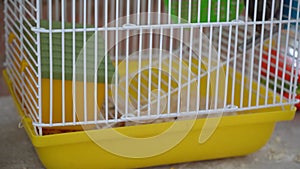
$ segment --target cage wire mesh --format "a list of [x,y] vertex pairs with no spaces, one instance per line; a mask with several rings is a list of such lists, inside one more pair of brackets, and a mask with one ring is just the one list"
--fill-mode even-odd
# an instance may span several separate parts
[[292,105],[298,102],[295,98],[298,83],[299,65],[298,55],[299,49],[299,2],[292,0],[266,0],[262,1],[240,0],[119,0],[5,0],[5,25],[7,73],[11,81],[17,99],[26,115],[31,118],[36,131],[39,135],[90,129],[136,125],[178,120],[193,115],[202,118],[210,114],[237,115],[251,111],[260,112],[267,108],[278,107],[285,105]]

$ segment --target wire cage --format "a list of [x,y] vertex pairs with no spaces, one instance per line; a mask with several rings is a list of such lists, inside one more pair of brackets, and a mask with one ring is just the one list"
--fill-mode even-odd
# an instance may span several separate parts
[[294,104],[299,103],[295,97],[299,80],[299,62],[298,58],[299,46],[299,2],[286,0],[282,1],[272,0],[257,1],[245,0],[136,0],[5,0],[6,69],[4,74],[23,120],[24,125],[44,165],[50,168],[96,168],[100,166],[104,168],[118,168],[139,167],[235,156],[248,154],[255,151],[265,144],[271,135],[276,122],[292,119],[295,111]]

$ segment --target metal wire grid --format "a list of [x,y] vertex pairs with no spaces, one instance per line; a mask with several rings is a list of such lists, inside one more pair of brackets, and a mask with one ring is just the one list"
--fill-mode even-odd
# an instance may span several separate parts
[[[272,39],[266,38],[261,38],[260,34],[257,31],[252,37],[253,30],[253,26],[249,26],[247,34],[248,39],[244,42],[244,37],[245,27],[237,27],[229,28],[227,27],[223,29],[221,42],[219,37],[215,36],[213,38],[213,44],[217,49],[219,47],[223,64],[227,64],[235,68],[240,72],[244,73],[247,78],[240,84],[248,89],[249,89],[249,95],[241,98],[240,103],[238,107],[266,106],[269,104],[268,99],[272,98],[272,105],[280,105],[285,98],[282,94],[287,92],[289,96],[288,98],[290,103],[291,101],[293,89],[298,88],[288,79],[284,79],[283,74],[286,76],[290,76],[294,70],[286,70],[278,65],[278,61],[276,60],[284,59],[278,55],[285,55],[284,50],[274,53],[277,49],[276,45],[269,46],[274,42],[278,42],[279,46],[284,46],[286,43],[285,39],[287,39],[297,42],[294,44],[288,43],[289,45],[287,55],[290,57],[296,55],[297,57],[297,47],[290,47],[298,44],[296,34],[288,35],[285,31],[275,32]],[[254,90],[252,86],[253,82],[254,81],[259,84],[267,85],[266,88],[265,94],[260,93],[260,90]],[[273,96],[268,95],[269,90],[275,93],[280,87],[280,101],[277,100],[278,95],[274,94]],[[297,60],[287,63],[287,65],[296,69],[296,64]],[[252,96],[254,93],[256,96],[256,104],[251,104]],[[215,34],[220,34],[220,28],[215,28],[214,30]],[[259,98],[264,98],[264,104],[259,103]],[[243,100],[248,100],[247,106],[243,105]],[[286,86],[281,87],[282,82],[284,84],[288,84],[288,87]],[[284,36],[284,40],[280,40],[280,36]],[[277,70],[270,71],[270,67]],[[283,72],[279,77],[278,72]],[[271,33],[268,31],[264,31],[264,33]],[[277,61],[276,64],[270,60]],[[263,64],[268,65],[264,67],[261,65]],[[244,22],[244,19],[239,21]],[[243,64],[236,64],[241,63]]]
[[[239,8],[236,9],[236,17],[234,21],[229,21],[229,5],[227,5],[226,21],[220,22],[220,11],[216,22],[209,22],[212,11],[208,10],[208,22],[200,22],[200,1],[198,1],[198,22],[192,23],[191,16],[192,3],[188,3],[188,20],[181,23],[173,23],[171,15],[172,0],[166,7],[161,0],[153,0],[143,1],[139,0],[129,1],[117,0],[113,1],[103,0],[50,0],[46,1],[36,0],[5,0],[5,16],[7,72],[12,82],[18,100],[26,114],[32,118],[34,126],[39,128],[38,134],[42,135],[42,127],[57,126],[63,126],[122,122],[127,121],[130,114],[128,110],[128,96],[123,100],[115,98],[115,106],[120,102],[125,103],[126,118],[122,118],[117,108],[109,111],[109,88],[107,77],[105,81],[105,104],[99,116],[99,107],[94,108],[95,119],[68,122],[64,120],[65,113],[65,87],[64,70],[62,70],[62,113],[62,121],[45,123],[42,120],[42,103],[41,52],[40,46],[41,42],[40,36],[44,33],[49,34],[49,47],[52,48],[52,34],[62,34],[62,57],[64,53],[64,37],[67,32],[72,33],[74,40],[76,32],[84,32],[84,47],[86,43],[86,33],[91,32],[102,34],[105,42],[105,53],[109,53],[115,64],[115,71],[118,72],[118,65],[121,59],[125,57],[125,63],[129,63],[129,56],[134,51],[141,51],[145,48],[151,49],[155,47],[169,51],[169,55],[177,55],[181,59],[185,58],[189,69],[198,68],[199,72],[195,77],[198,81],[197,87],[200,87],[200,78],[204,75],[210,76],[212,71],[216,71],[225,65],[232,68],[232,72],[226,68],[226,82],[231,74],[234,80],[235,72],[241,72],[243,81],[239,82],[242,90],[249,89],[248,98],[243,91],[228,93],[224,93],[226,99],[230,94],[232,99],[237,94],[241,96],[240,104],[235,106],[234,111],[238,111],[270,107],[296,103],[294,94],[297,86],[297,78],[298,62],[292,68],[291,72],[286,72],[287,60],[284,59],[283,69],[279,67],[279,51],[276,56],[270,50],[276,50],[285,45],[286,50],[290,46],[294,47],[293,56],[299,51],[298,34],[299,6],[298,4],[296,18],[292,18],[291,13],[286,20],[272,18],[267,21],[250,21],[247,16],[248,7],[245,8],[246,17],[244,22],[239,21]],[[207,35],[209,43],[215,47],[208,46],[207,60],[208,64],[215,48],[217,53],[217,64],[214,68],[209,64],[206,70],[192,63],[192,58],[201,56],[203,41],[199,40],[203,35]],[[149,74],[153,74],[149,68],[148,79],[148,86],[137,85],[138,88],[131,88],[138,94],[138,98],[142,98],[146,101],[145,105],[151,105],[151,92],[144,94],[140,92],[142,88],[150,90],[153,83]],[[216,104],[213,108],[207,100],[204,107],[201,111],[198,104],[195,113],[212,113],[231,104],[234,105],[234,99],[230,103],[226,103],[221,107]],[[159,117],[173,117],[190,112],[178,109],[174,112],[163,115],[159,113]],[[263,86],[262,79],[266,81],[266,93],[262,93],[251,85],[253,81],[257,82],[259,86]],[[49,117],[53,116],[53,88],[50,87]],[[270,32],[269,41],[275,40],[277,44],[268,43],[269,50],[264,50],[265,35]],[[258,45],[254,40],[247,50],[247,39],[256,35],[260,35]],[[153,37],[154,31],[161,32],[168,32],[171,38],[165,40],[163,36]],[[117,44],[109,51],[109,41],[118,42],[122,36],[124,44]],[[45,29],[39,25],[42,19],[49,19],[49,28]],[[268,68],[262,68],[263,54],[268,54]],[[270,72],[271,58],[276,58],[275,73]],[[56,29],[51,27],[53,21],[61,21],[61,29]],[[268,26],[268,32],[264,31],[260,32],[253,31],[257,25],[262,25],[262,30]],[[164,84],[171,85],[171,80],[163,81],[160,72],[156,78]],[[291,23],[295,23],[295,34],[290,37]],[[179,43],[172,40],[174,32],[178,33]],[[251,105],[252,94],[256,94],[256,105]],[[64,28],[66,21],[72,23],[72,28]],[[201,32],[197,39],[192,32],[197,30]],[[136,83],[140,83],[140,79],[147,79],[147,76],[140,75]],[[284,93],[289,91],[288,102],[285,102]],[[49,86],[53,86],[53,75],[51,72]],[[149,65],[154,65],[150,50]],[[269,90],[276,94],[278,87],[282,90],[277,94],[269,95]],[[120,81],[116,75],[114,81],[116,87]],[[286,26],[286,34],[282,35],[280,30]],[[135,105],[139,105],[137,99],[130,98]],[[131,32],[140,34],[130,39]],[[187,28],[190,32],[187,37],[183,33]],[[188,84],[192,82],[191,77],[182,77],[187,79]],[[168,16],[162,19],[161,15],[167,11]],[[50,49],[50,65],[53,65],[51,59],[53,54]],[[278,70],[282,71],[283,77],[278,77]],[[182,1],[177,1],[179,12]],[[259,98],[264,98],[264,104],[259,103]],[[284,75],[291,75],[290,80],[285,79]],[[96,80],[93,84],[97,94],[97,86]],[[278,34],[273,30],[274,26],[278,27]],[[115,87],[114,92],[125,89]],[[73,115],[76,115],[75,105],[73,105]],[[127,16],[134,14],[134,21]],[[125,22],[118,22],[123,15]],[[278,40],[285,36],[286,42]],[[290,44],[288,39],[294,39],[294,43]],[[288,10],[294,9],[291,2]],[[125,85],[128,89],[129,82],[125,80]],[[93,100],[97,103],[97,95],[96,93]],[[225,86],[225,88],[234,88],[234,82],[232,86]],[[189,46],[184,45],[180,42],[188,42]],[[105,56],[105,66],[109,61]],[[187,95],[191,94],[190,88],[188,88]],[[79,27],[74,23],[83,23]],[[266,76],[260,76],[263,70]],[[248,104],[243,104],[244,100],[248,100]],[[239,45],[244,45],[239,52]],[[284,57],[289,53],[284,50]],[[275,98],[280,95],[280,102]],[[206,100],[211,99],[207,93]],[[158,13],[153,18],[153,12]],[[142,66],[139,58],[138,65]],[[207,84],[211,83],[208,77]],[[84,107],[88,106],[85,100]],[[160,87],[157,82],[155,87]],[[212,1],[208,1],[209,7]],[[237,0],[237,4],[243,3]],[[139,15],[142,11],[145,15]],[[73,40],[73,46],[77,43]],[[126,70],[128,70],[128,64],[126,64]],[[171,97],[171,91],[167,95]],[[196,100],[200,100],[199,94]],[[150,111],[146,114],[150,117]],[[143,117],[137,115],[138,119]],[[179,72],[180,80],[182,75]],[[284,17],[280,13],[280,18]],[[289,86],[285,86],[286,82]],[[216,100],[219,98],[214,96]],[[93,25],[93,27],[86,26]]]
[[[6,54],[7,58],[6,62],[8,67],[7,71],[13,84],[16,95],[18,95],[17,99],[24,109],[25,113],[31,117],[35,121],[37,121],[37,110],[39,106],[38,99],[38,90],[37,92],[38,84],[37,79],[38,75],[38,71],[28,71],[30,70],[34,70],[33,68],[38,65],[37,60],[32,57],[32,55],[25,55],[25,53],[29,53],[30,49],[37,57],[37,47],[28,42],[31,41],[35,44],[37,44],[37,39],[31,36],[24,37],[24,34],[29,32],[30,30],[19,23],[27,22],[31,19],[36,21],[37,10],[31,2],[27,1],[5,1],[5,15],[6,49]],[[22,61],[26,61],[31,69],[25,69]],[[23,45],[26,43],[29,45],[27,46]],[[26,17],[22,17],[25,13]],[[27,10],[32,9],[29,11]]]

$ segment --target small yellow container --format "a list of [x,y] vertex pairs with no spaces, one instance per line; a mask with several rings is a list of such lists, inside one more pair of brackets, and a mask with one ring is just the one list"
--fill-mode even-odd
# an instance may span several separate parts
[[[46,168],[90,168],[135,168],[185,162],[247,155],[256,151],[266,144],[273,132],[276,122],[293,119],[296,109],[288,105],[260,109],[250,110],[231,115],[224,115],[218,119],[218,117],[200,118],[193,120],[184,120],[173,122],[169,122],[126,127],[112,128],[97,130],[82,131],[42,136],[36,136],[30,119],[23,118],[23,123],[26,130],[39,157]],[[211,136],[205,141],[199,141],[200,135],[205,135],[210,132],[204,127],[209,120],[220,120]],[[236,85],[235,92],[236,90],[235,100],[238,104],[240,100],[238,92],[241,91],[240,85]],[[13,87],[4,70],[4,75],[14,98],[15,98]],[[156,155],[153,151],[168,147],[170,145],[174,145],[164,151],[159,151]],[[17,101],[16,102],[19,112],[24,118],[24,113]],[[116,133],[135,138],[129,141],[127,137],[119,137]],[[241,80],[241,75],[237,74],[236,81]],[[149,138],[157,138],[157,140],[147,142]],[[265,93],[265,88],[260,88],[261,93]],[[135,139],[142,139],[146,141],[137,142]],[[253,83],[253,89],[257,88],[257,84]],[[178,140],[178,135],[183,135],[182,139]],[[229,85],[232,85],[232,79],[229,79]],[[248,94],[246,87],[243,91]],[[245,106],[249,101],[245,99]],[[173,132],[166,132],[171,128]],[[252,104],[256,103],[254,98]],[[269,95],[274,95],[269,91]],[[164,134],[164,138],[159,136]],[[189,130],[185,129],[190,126]],[[260,101],[263,103],[264,99]]]

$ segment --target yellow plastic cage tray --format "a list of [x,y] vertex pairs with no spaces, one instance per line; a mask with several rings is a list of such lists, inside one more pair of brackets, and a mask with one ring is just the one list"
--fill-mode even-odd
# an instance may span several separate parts
[[[184,120],[173,122],[168,122],[125,127],[103,129],[73,132],[41,136],[36,136],[30,119],[25,117],[20,105],[15,99],[18,110],[23,118],[23,124],[40,159],[46,168],[106,168],[135,168],[168,164],[221,158],[246,155],[256,151],[266,144],[273,132],[276,122],[293,119],[296,109],[291,109],[290,105],[244,111],[233,115],[225,115],[221,117],[199,118],[192,120]],[[14,98],[16,97],[13,88],[12,83],[4,70],[4,76]],[[208,122],[219,121],[218,126],[207,126]],[[240,85],[236,85],[235,91],[241,91]],[[241,80],[241,75],[237,74],[235,80]],[[240,99],[237,93],[235,100],[239,103]],[[261,86],[260,91],[265,93],[265,88]],[[253,89],[257,88],[257,84],[253,82]],[[201,141],[201,136],[208,138]],[[233,79],[229,79],[230,86]],[[247,94],[248,90],[245,88],[244,92]],[[249,104],[246,99],[244,105]],[[254,98],[252,104],[256,103]],[[212,135],[208,135],[213,130]],[[269,92],[270,96],[273,93]]]

